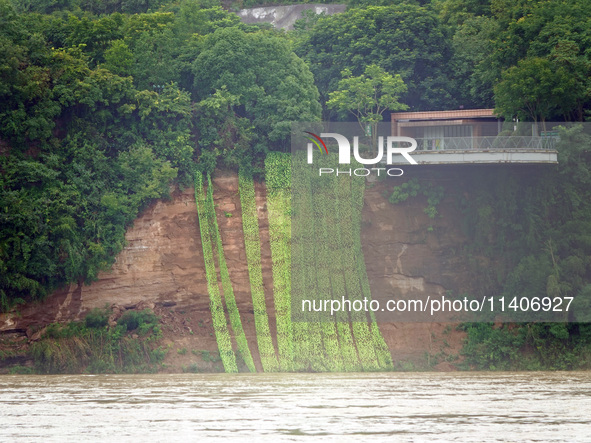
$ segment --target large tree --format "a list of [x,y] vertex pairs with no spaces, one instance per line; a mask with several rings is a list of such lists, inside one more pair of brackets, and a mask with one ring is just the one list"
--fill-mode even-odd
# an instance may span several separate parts
[[507,118],[516,117],[523,119],[530,119],[535,122],[540,121],[544,127],[546,120],[556,116],[563,108],[572,108],[576,102],[577,94],[577,89],[574,78],[568,70],[545,58],[531,57],[521,61],[516,65],[503,72],[501,81],[494,88],[497,113]]
[[454,85],[454,95],[460,104],[468,108],[493,107],[493,85],[497,81],[499,70],[497,64],[493,64],[490,58],[491,53],[495,47],[493,41],[498,31],[498,24],[493,18],[482,16],[468,18],[462,24],[457,27],[452,39],[453,55],[450,62],[454,70],[452,81]]
[[[493,83],[499,83],[495,89],[495,102],[498,109],[507,110],[507,101],[524,101],[523,105],[513,108],[537,108],[528,112],[532,118],[541,120],[549,117],[570,120],[583,120],[585,107],[590,104],[591,77],[591,59],[589,51],[591,39],[591,2],[575,0],[539,1],[524,1],[494,0],[491,5],[497,28],[496,35],[491,39],[492,45],[476,72],[487,68],[491,74],[481,78],[488,83],[493,78]],[[479,84],[479,80],[475,75],[474,81]]]
[[320,106],[318,100],[318,92],[311,73],[307,66],[291,49],[287,41],[273,33],[261,32],[247,33],[237,28],[225,28],[208,35],[203,42],[203,49],[194,62],[194,94],[198,102],[206,100],[219,90],[238,98],[231,106],[237,117],[249,119],[253,128],[253,138],[251,156],[264,153],[269,149],[286,149],[292,121],[317,121],[320,116]]
[[343,71],[343,77],[338,86],[338,90],[330,93],[330,97],[327,106],[343,113],[350,113],[355,116],[362,128],[369,124],[372,129],[371,133],[372,141],[372,148],[376,147],[377,129],[378,123],[382,121],[385,110],[396,111],[408,109],[407,105],[400,103],[399,98],[407,89],[401,77],[397,74],[393,76],[377,65],[368,65],[362,75],[353,77],[350,70]]
[[376,64],[392,74],[399,74],[407,85],[409,90],[400,98],[414,110],[425,110],[448,109],[454,105],[449,78],[450,67],[448,61],[451,55],[450,42],[443,33],[442,28],[435,12],[428,8],[411,3],[403,3],[390,6],[371,6],[360,9],[351,9],[344,13],[321,18],[311,31],[308,38],[301,42],[297,52],[309,62],[324,104],[327,100],[330,92],[337,90],[341,71],[349,68],[354,76],[361,75],[367,65]]

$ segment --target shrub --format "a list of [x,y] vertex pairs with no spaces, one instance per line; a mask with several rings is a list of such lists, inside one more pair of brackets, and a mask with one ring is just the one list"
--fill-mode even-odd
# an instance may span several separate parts
[[147,309],[142,311],[127,311],[121,316],[117,322],[118,325],[124,326],[126,331],[132,331],[140,328],[142,332],[146,332],[146,327],[149,328],[158,324],[158,318],[151,310]]
[[107,326],[109,316],[109,312],[108,308],[101,309],[97,308],[93,308],[87,315],[85,319],[85,326],[88,328],[95,328],[99,329]]

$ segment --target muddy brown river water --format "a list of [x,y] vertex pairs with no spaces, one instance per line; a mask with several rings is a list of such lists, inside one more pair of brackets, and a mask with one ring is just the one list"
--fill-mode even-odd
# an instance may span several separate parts
[[539,441],[591,442],[591,372],[531,373],[383,373],[341,374],[255,374],[113,375],[0,376],[0,441],[80,442],[103,441],[134,442],[237,441],[275,442],[280,441],[395,441],[409,442],[432,441],[489,442]]

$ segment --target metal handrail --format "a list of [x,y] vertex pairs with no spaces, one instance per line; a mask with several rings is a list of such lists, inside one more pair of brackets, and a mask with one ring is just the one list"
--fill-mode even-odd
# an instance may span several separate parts
[[557,137],[509,136],[485,136],[483,137],[443,137],[417,138],[417,151],[480,150],[546,150],[552,150],[556,149]]

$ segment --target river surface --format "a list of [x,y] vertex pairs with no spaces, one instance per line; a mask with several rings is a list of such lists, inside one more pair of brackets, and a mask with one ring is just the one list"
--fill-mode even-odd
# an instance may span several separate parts
[[591,372],[550,373],[532,372],[528,373],[411,373],[335,374],[262,374],[110,375],[0,376],[0,441],[84,442],[97,441],[142,442],[236,441],[270,442],[283,441],[410,441],[459,441],[490,442],[495,441],[591,442]]

